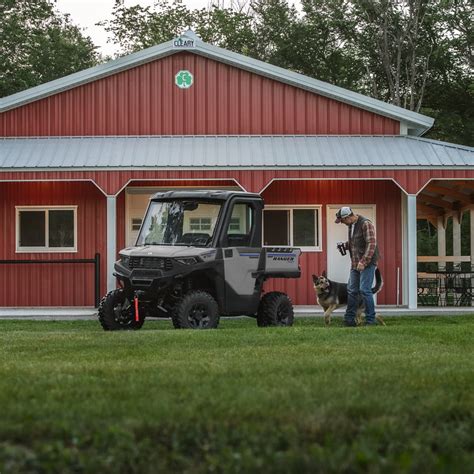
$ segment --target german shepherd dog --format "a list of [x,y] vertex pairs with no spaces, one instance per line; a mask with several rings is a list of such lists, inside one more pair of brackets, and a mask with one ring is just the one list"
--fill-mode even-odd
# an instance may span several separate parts
[[[347,305],[347,284],[329,280],[324,271],[321,276],[312,275],[313,283],[318,303],[321,305],[324,311],[325,324],[329,325],[331,321],[331,315],[336,308]],[[362,320],[362,315],[365,310],[365,304],[362,297],[359,297],[358,309],[356,315],[356,324],[361,326]],[[383,285],[383,280],[379,270],[377,267],[375,274],[376,284],[372,289],[372,293],[375,294],[379,292]],[[378,323],[385,326],[383,319],[378,315],[375,316]]]

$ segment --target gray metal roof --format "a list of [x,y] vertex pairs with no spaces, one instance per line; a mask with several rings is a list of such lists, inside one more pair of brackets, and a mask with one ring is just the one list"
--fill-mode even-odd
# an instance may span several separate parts
[[[433,124],[435,119],[382,101],[300,74],[208,44],[199,39],[192,31],[188,31],[179,38],[76,73],[0,99],[0,113],[61,92],[120,72],[173,54],[185,50],[206,57],[285,83],[388,117],[403,122],[417,135],[423,135]],[[191,40],[187,46],[183,40]]]
[[48,138],[0,138],[0,171],[12,170],[69,169],[197,169],[220,169],[311,168],[356,169],[365,168],[446,168],[474,166],[474,148],[467,147],[407,136],[144,136],[128,137],[70,137]]

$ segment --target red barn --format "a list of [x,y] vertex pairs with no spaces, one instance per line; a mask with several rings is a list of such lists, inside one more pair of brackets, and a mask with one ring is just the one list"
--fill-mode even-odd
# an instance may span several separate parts
[[[94,267],[91,263],[97,253],[102,266],[99,293],[114,287],[113,264],[119,249],[134,242],[149,196],[157,190],[180,188],[219,189],[240,189],[262,193],[266,203],[264,243],[302,247],[302,279],[271,283],[287,291],[296,304],[315,304],[310,275],[326,269],[333,279],[346,279],[349,264],[336,252],[335,243],[346,235],[343,228],[334,224],[335,209],[345,204],[375,221],[382,258],[380,265],[385,283],[377,304],[417,306],[416,218],[421,216],[430,220],[473,209],[474,149],[420,138],[433,124],[431,118],[204,43],[190,31],[180,38],[13,95],[0,100],[0,224],[3,232],[0,248],[0,305],[5,307],[66,306],[91,306],[94,301]],[[432,203],[421,202],[419,197],[429,184],[446,191],[426,192]],[[437,207],[436,199],[445,201],[446,208]]]

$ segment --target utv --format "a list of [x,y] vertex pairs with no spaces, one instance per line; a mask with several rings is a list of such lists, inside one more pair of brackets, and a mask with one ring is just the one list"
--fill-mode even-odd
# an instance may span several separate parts
[[295,248],[262,248],[262,217],[264,204],[261,195],[234,191],[169,191],[154,195],[151,199],[137,239],[136,246],[122,250],[114,268],[120,287],[110,292],[102,299],[98,311],[99,320],[104,330],[140,329],[146,317],[171,317],[175,328],[209,329],[218,327],[219,315],[245,315],[256,317],[259,326],[292,326],[294,317],[292,302],[286,294],[279,292],[269,292],[261,297],[263,284],[268,278],[300,278],[300,270],[298,262],[301,251]]

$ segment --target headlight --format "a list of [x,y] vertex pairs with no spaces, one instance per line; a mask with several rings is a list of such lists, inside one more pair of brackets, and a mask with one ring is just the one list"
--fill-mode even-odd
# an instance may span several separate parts
[[192,265],[198,263],[198,259],[194,257],[182,257],[184,258],[180,258],[176,259],[178,262],[186,265]]
[[128,267],[129,265],[130,258],[129,256],[125,256],[121,255],[121,260],[120,260],[122,265]]

